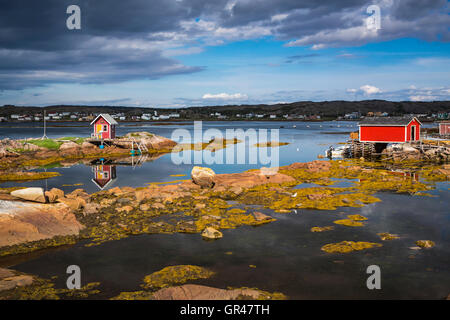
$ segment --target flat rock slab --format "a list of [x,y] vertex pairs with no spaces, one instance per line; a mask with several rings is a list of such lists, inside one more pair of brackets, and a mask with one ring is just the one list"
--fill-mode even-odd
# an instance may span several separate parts
[[46,201],[43,188],[33,187],[32,188],[28,188],[16,190],[11,192],[11,195],[18,198],[31,201],[45,203]]
[[253,299],[258,299],[261,293],[259,291],[252,289],[233,289],[229,290],[199,285],[188,284],[186,285],[178,286],[161,289],[154,293],[154,298],[157,300],[235,300],[240,296],[244,296]]
[[30,275],[18,274],[14,271],[9,269],[0,268],[0,292],[3,291],[13,289],[19,286],[24,286],[32,284],[33,280],[34,280],[32,276]]
[[34,241],[51,238],[58,235],[77,235],[83,227],[76,219],[70,208],[63,204],[40,204],[28,202],[8,201],[0,200],[0,247],[10,245],[17,244],[30,241]]

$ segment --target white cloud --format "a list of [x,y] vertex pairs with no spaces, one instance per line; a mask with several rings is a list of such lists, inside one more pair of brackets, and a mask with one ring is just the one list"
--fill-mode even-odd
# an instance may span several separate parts
[[244,100],[248,99],[248,96],[245,94],[238,93],[232,94],[223,93],[215,94],[211,94],[207,93],[202,96],[202,99],[207,99],[226,100]]
[[411,96],[409,97],[411,101],[431,101],[436,100],[437,97],[436,96],[424,95],[414,95],[416,96]]
[[380,89],[374,86],[368,85],[363,85],[365,86],[361,86],[360,89],[361,91],[368,95],[380,93],[383,92]]
[[285,20],[289,15],[290,14],[279,14],[272,16],[271,19],[272,22],[277,22]]

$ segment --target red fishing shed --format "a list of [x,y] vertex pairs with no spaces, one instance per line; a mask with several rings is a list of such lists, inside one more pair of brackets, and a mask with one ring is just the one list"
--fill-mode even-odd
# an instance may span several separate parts
[[417,141],[420,140],[420,130],[422,123],[415,117],[377,117],[373,118],[365,118],[359,122],[359,138],[360,142],[385,143],[397,143]]

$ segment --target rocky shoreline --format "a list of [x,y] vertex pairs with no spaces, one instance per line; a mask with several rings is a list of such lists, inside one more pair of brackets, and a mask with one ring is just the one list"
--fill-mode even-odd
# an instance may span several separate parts
[[83,138],[69,138],[38,140],[36,139],[14,140],[7,138],[0,141],[0,174],[3,175],[9,172],[23,168],[27,169],[61,161],[68,161],[76,159],[89,159],[101,157],[113,157],[129,155],[132,147],[132,140],[146,147],[149,150],[142,153],[153,154],[157,154],[170,152],[177,144],[173,141],[167,138],[146,132],[133,132],[114,140],[114,143],[106,145],[101,149],[96,145]]
[[[359,160],[321,161],[317,160],[306,163],[293,163],[276,171],[265,168],[230,174],[216,174],[209,168],[194,167],[190,179],[167,185],[151,184],[147,187],[133,188],[129,187],[115,188],[90,194],[79,188],[68,194],[56,188],[46,192],[40,188],[21,189],[3,193],[3,199],[0,203],[0,256],[15,255],[54,246],[73,244],[84,239],[90,240],[85,246],[98,245],[106,241],[112,241],[139,234],[178,233],[190,233],[197,234],[207,240],[216,240],[223,237],[221,230],[247,225],[256,227],[275,222],[275,218],[260,212],[257,208],[267,208],[279,213],[289,213],[299,210],[334,210],[340,207],[361,207],[371,203],[380,201],[375,194],[380,191],[406,193],[415,196],[428,196],[427,191],[432,190],[436,182],[450,179],[450,166],[427,164],[418,166],[416,162],[405,162],[395,168],[386,168],[382,163]],[[345,241],[324,245],[322,251],[343,253],[359,250],[376,250],[382,243]],[[353,227],[364,226],[366,218],[358,214],[334,223]],[[333,186],[335,179],[345,179],[353,181],[353,186],[340,188]],[[311,232],[324,231],[332,232],[333,226],[316,226]],[[395,239],[395,237],[386,237],[386,230],[379,230],[381,241]],[[297,189],[293,187],[303,183],[313,184],[317,186]],[[180,289],[172,289],[172,295],[178,298]],[[411,171],[419,175],[421,180],[411,178]],[[219,296],[227,296],[227,292],[220,292]],[[167,297],[166,293],[161,293],[161,297]],[[195,297],[198,293],[193,293],[189,296]],[[141,295],[130,294],[136,298]],[[199,288],[192,287],[193,292]],[[131,298],[126,295],[121,298]]]

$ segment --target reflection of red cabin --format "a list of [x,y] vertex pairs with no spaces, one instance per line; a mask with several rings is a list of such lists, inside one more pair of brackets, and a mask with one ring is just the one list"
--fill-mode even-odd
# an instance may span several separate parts
[[98,165],[94,167],[94,178],[91,180],[102,190],[112,183],[116,178],[116,167],[112,165]]
[[360,121],[359,126],[359,138],[361,142],[388,143],[408,142],[420,140],[420,130],[421,122],[415,117],[382,117],[378,118],[366,118]]
[[115,126],[119,124],[108,114],[100,114],[91,122],[91,126],[92,124],[94,128],[93,137],[94,137],[98,139],[114,139],[115,137]]

